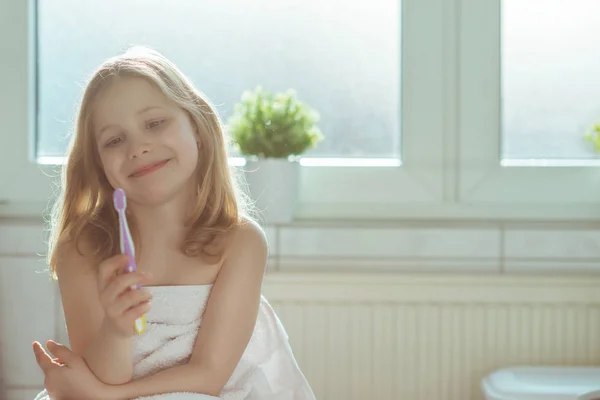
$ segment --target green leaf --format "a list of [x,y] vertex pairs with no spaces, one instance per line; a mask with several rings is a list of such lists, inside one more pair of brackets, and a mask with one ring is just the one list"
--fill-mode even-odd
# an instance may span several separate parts
[[296,92],[292,89],[274,94],[258,86],[252,91],[246,91],[242,94],[241,99],[234,107],[234,113],[229,119],[227,125],[232,138],[236,146],[243,155],[265,158],[286,158],[299,155],[315,147],[323,139],[323,135],[316,124],[320,118],[319,113],[306,104],[298,100]]

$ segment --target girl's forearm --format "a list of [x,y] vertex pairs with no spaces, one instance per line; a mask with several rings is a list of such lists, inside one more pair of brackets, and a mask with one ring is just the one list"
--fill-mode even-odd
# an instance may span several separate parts
[[185,392],[203,394],[218,396],[222,389],[222,385],[220,385],[212,379],[210,373],[197,366],[190,364],[186,364],[161,371],[153,375],[139,379],[120,385],[110,386],[108,391],[110,394],[110,400],[127,400],[134,399],[138,397],[180,392]]
[[121,336],[117,334],[104,322],[100,329],[87,347],[83,357],[91,371],[94,373],[99,380],[106,384],[113,385],[118,385],[131,381],[133,373],[132,352],[131,338]]

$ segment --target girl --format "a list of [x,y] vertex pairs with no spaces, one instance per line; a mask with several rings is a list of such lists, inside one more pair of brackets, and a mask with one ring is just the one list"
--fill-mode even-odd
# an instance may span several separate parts
[[[118,400],[146,397],[157,399],[183,392],[181,399],[197,398],[299,400],[315,398],[295,360],[284,329],[268,303],[260,293],[267,257],[267,245],[263,230],[246,215],[243,199],[228,168],[227,146],[218,116],[207,100],[172,63],[154,50],[135,48],[102,64],[92,77],[84,93],[63,176],[62,192],[53,214],[48,262],[59,284],[72,352],[50,341],[47,346],[56,358],[50,359],[37,341],[33,348],[45,375],[45,390],[37,398]],[[127,257],[119,254],[118,221],[111,198],[115,188],[123,188],[127,194],[128,218],[136,244],[138,272],[123,273],[128,265]],[[135,319],[147,315],[147,331],[139,336],[132,331]],[[129,289],[138,283],[142,289]]]

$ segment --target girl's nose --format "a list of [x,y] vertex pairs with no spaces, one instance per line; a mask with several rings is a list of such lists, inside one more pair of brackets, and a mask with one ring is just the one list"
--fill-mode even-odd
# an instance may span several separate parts
[[147,153],[151,151],[152,145],[147,141],[142,140],[138,139],[137,140],[133,139],[135,140],[130,140],[129,153],[129,158],[131,159],[138,158]]

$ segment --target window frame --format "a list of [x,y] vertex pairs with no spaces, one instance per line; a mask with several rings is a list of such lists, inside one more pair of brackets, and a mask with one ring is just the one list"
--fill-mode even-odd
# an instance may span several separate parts
[[[401,72],[401,108],[402,162],[400,167],[360,167],[302,166],[297,220],[384,220],[403,219],[436,220],[499,220],[578,221],[600,220],[600,187],[595,169],[588,166],[503,166],[500,159],[501,0],[404,0],[401,7],[402,49]],[[6,33],[0,36],[0,47],[5,49],[6,61],[0,68],[0,81],[10,95],[0,98],[6,117],[6,128],[0,158],[7,167],[0,169],[0,216],[38,216],[47,210],[55,182],[47,177],[59,174],[57,166],[37,164],[35,158],[36,66],[36,0],[21,2],[2,2],[0,8]],[[487,136],[480,132],[494,132]]]
[[[439,73],[443,64],[443,0],[428,0],[424,1],[406,0],[401,5],[402,28],[401,101],[402,164],[396,167],[340,167],[306,166],[301,168],[299,211],[299,218],[317,217],[325,210],[329,209],[335,212],[327,212],[327,217],[348,218],[359,216],[367,218],[377,217],[386,208],[400,204],[436,204],[442,200],[443,184],[443,133],[445,112],[443,99],[444,79]],[[28,133],[10,136],[8,145],[2,152],[2,158],[18,172],[18,179],[14,179],[14,171],[0,170],[0,213],[18,210],[29,210],[36,214],[46,207],[51,194],[52,185],[47,175],[57,175],[57,166],[37,164],[35,159],[36,67],[36,0],[9,5],[5,13],[11,35],[0,35],[9,49],[7,69],[21,72],[12,79],[15,95],[20,91],[21,101],[15,102],[9,112],[11,119],[10,130]],[[434,20],[433,29],[422,29]],[[433,48],[432,52],[421,52],[420,48]],[[427,114],[421,111],[428,108]]]
[[36,76],[33,66],[36,52],[33,32],[36,20],[35,8],[29,0],[22,2],[0,2],[0,16],[4,17],[0,26],[7,31],[0,35],[0,47],[5,57],[0,68],[0,83],[8,95],[0,98],[0,109],[6,117],[0,156],[4,167],[0,169],[0,215],[39,215],[47,208],[54,183],[47,177],[56,175],[56,167],[38,165],[35,161],[35,120],[36,106],[35,102]]

